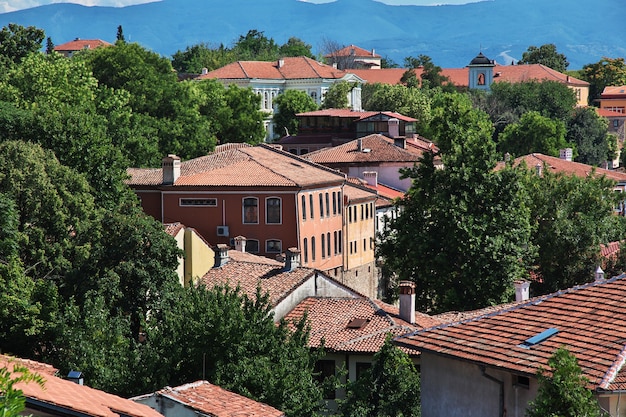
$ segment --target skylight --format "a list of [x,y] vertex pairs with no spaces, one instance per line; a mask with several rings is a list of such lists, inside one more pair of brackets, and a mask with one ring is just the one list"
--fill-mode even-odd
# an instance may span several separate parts
[[532,337],[527,339],[521,344],[518,346],[525,348],[529,348],[542,342],[546,340],[552,336],[558,333],[558,328],[550,328]]

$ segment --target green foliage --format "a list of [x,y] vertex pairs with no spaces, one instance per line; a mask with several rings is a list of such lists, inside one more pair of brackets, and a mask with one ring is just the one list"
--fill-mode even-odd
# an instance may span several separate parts
[[297,135],[298,131],[298,120],[295,114],[316,110],[318,107],[314,100],[304,91],[292,90],[288,90],[275,98],[274,102],[277,106],[277,111],[272,118],[275,125],[275,131],[281,135],[284,134]]
[[518,123],[508,125],[498,137],[499,142],[498,147],[499,151],[503,154],[508,153],[516,157],[533,153],[540,153],[552,156],[558,156],[561,149],[568,148],[572,148],[576,154],[576,148],[574,143],[568,143],[565,138],[566,129],[563,122],[545,117],[534,111],[529,111],[523,115]]
[[399,64],[397,63],[392,59],[386,56],[381,58],[381,68],[399,68]]
[[373,111],[393,111],[417,119],[417,131],[421,133],[425,131],[426,127],[430,122],[432,117],[431,110],[431,106],[432,96],[421,90],[416,88],[411,88],[401,85],[391,85],[376,83],[372,84],[368,83],[362,86],[362,106],[364,110]]
[[565,55],[557,52],[556,45],[552,44],[544,44],[539,47],[533,46],[529,46],[526,52],[523,52],[522,59],[517,63],[522,64],[541,64],[559,72],[564,73],[569,65],[569,63]]
[[583,66],[581,78],[590,83],[589,99],[590,103],[599,98],[606,86],[617,86],[626,85],[626,62],[623,57],[617,58],[612,58],[604,57],[598,62]]
[[548,361],[549,371],[542,367],[537,374],[539,385],[537,396],[530,404],[526,413],[526,417],[543,417],[547,416],[554,417],[591,417],[603,415],[598,404],[591,391],[587,388],[588,380],[582,373],[575,356],[564,347],[560,347],[556,350]]
[[[444,169],[435,169],[433,154],[427,153],[418,165],[404,174],[414,180],[408,194],[400,203],[402,210],[397,219],[391,222],[389,231],[383,234],[378,250],[387,268],[394,272],[397,280],[413,280],[416,284],[416,307],[422,311],[433,312],[475,309],[507,301],[511,294],[513,281],[525,276],[527,270],[524,261],[532,255],[533,249],[528,243],[531,231],[526,195],[521,185],[519,172],[511,169],[494,172],[496,158],[495,145],[491,139],[491,127],[486,115],[473,109],[468,98],[457,93],[442,95],[434,100],[434,117],[431,127],[433,137],[440,148]],[[406,250],[398,251],[399,246]]]
[[277,59],[279,54],[279,47],[272,38],[267,38],[262,31],[252,29],[247,32],[247,35],[241,35],[235,44],[233,50],[238,60],[253,61],[251,60],[262,61],[271,61]]
[[152,365],[161,367],[159,372],[152,371],[152,377],[161,377],[170,384],[185,383],[200,379],[206,379],[225,388],[283,410],[287,416],[309,416],[320,409],[322,402],[322,388],[313,377],[313,367],[320,353],[311,352],[308,346],[308,329],[304,320],[289,326],[284,322],[274,323],[268,296],[258,292],[253,301],[236,289],[225,287],[205,288],[201,286],[182,289],[178,299],[167,314],[163,323],[147,324],[147,343],[159,354],[149,360]]
[[306,43],[302,40],[296,37],[290,37],[286,43],[279,47],[279,57],[298,57],[302,56],[311,58],[315,58],[314,57],[311,51],[311,45]]
[[615,137],[608,134],[608,121],[604,118],[599,116],[595,108],[589,107],[575,109],[571,118],[568,122],[566,138],[567,142],[574,144],[577,150],[578,155],[575,160],[582,163],[595,166],[601,166],[604,162],[613,160],[616,156],[616,146]]
[[324,96],[321,108],[326,109],[340,109],[349,108],[349,101],[348,96],[356,84],[345,81],[340,81],[332,84]]
[[119,25],[117,28],[116,38],[116,42],[125,42],[125,37],[123,33],[123,29],[122,25]]
[[32,53],[37,51],[42,48],[42,43],[45,37],[44,31],[33,26],[26,27],[13,23],[9,23],[8,26],[4,26],[0,31],[0,65],[5,65],[13,63],[19,63],[27,56]]
[[[411,69],[422,68],[421,81],[421,87],[426,89],[446,86],[450,84],[450,80],[446,76],[442,75],[442,68],[434,64],[429,56],[425,55],[420,55],[416,58],[411,56],[405,58],[405,67]],[[407,71],[403,77],[403,82],[406,82],[408,87],[418,87],[420,83],[416,80],[415,73],[411,77],[411,72]]]
[[0,368],[0,397],[0,417],[19,417],[25,408],[25,398],[23,395],[23,391],[15,387],[17,384],[34,382],[43,388],[46,380],[36,373],[32,373],[29,369],[24,366],[9,360],[7,367]]
[[383,346],[374,356],[372,367],[364,372],[355,382],[348,382],[346,389],[346,399],[340,402],[339,410],[342,416],[349,417],[417,417],[421,415],[420,406],[420,376],[408,355],[393,345],[391,335],[388,335]]
[[227,107],[227,113],[223,115],[222,125],[218,136],[220,143],[241,142],[252,144],[257,144],[263,141],[266,133],[264,125],[264,114],[259,110],[261,97],[253,92],[251,88],[241,88],[232,84],[225,90],[225,99]]
[[201,43],[192,46],[188,46],[184,51],[177,51],[172,57],[172,65],[178,72],[185,73],[195,73],[200,74],[204,67],[209,71],[219,68],[237,60],[235,53],[221,44],[219,47],[212,47],[206,43]]

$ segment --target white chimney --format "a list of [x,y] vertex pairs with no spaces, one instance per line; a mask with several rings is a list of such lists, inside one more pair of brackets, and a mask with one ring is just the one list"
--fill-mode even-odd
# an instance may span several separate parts
[[278,68],[282,68],[283,67],[285,62],[284,59],[279,59],[278,62]]
[[516,302],[524,301],[529,299],[529,292],[530,282],[528,281],[523,280],[519,280],[514,282],[515,290],[515,296]]
[[568,161],[572,161],[572,152],[573,154],[572,148],[567,148],[563,149],[560,149],[560,159]]
[[294,247],[290,247],[286,252],[285,266],[284,271],[292,271],[300,267],[300,250]]
[[400,293],[399,298],[399,314],[401,319],[411,324],[415,324],[415,283],[411,281],[401,281],[399,284]]
[[234,238],[235,246],[235,250],[239,251],[240,252],[246,252],[246,243],[247,239],[243,236],[238,236]]
[[399,120],[396,118],[390,118],[388,121],[388,133],[390,138],[395,138],[399,136]]
[[538,176],[542,176],[542,172],[543,166],[541,163],[539,163],[535,165],[535,171],[537,175]]
[[363,172],[363,178],[370,186],[377,187],[377,174],[379,174],[375,171],[367,171]]
[[220,267],[225,265],[229,260],[228,249],[229,249],[228,245],[224,244],[218,244],[216,248],[215,255],[215,262],[214,267]]
[[204,67],[203,67],[201,71],[201,74],[204,75],[208,74],[208,68]]
[[604,279],[605,274],[601,267],[599,266],[598,266],[595,272],[595,281],[600,281]]
[[162,163],[162,183],[165,185],[173,185],[180,175],[181,165],[181,161],[179,157],[173,154],[169,154],[168,156],[163,158]]

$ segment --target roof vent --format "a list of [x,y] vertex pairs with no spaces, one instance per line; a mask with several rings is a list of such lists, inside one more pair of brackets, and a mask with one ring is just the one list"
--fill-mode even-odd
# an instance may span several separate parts
[[80,385],[83,385],[84,381],[84,378],[82,372],[73,370],[71,370],[68,374],[67,378],[68,380]]
[[347,324],[347,328],[352,329],[362,329],[369,321],[369,320],[362,318],[354,318]]
[[518,346],[524,348],[529,348],[542,342],[546,340],[552,336],[558,333],[558,328],[550,328],[530,338],[526,339],[523,343]]

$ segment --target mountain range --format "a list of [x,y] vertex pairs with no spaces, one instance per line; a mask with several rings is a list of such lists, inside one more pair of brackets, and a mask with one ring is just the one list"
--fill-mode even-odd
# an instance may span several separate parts
[[206,43],[215,47],[221,44],[230,47],[251,29],[260,31],[280,44],[296,36],[311,45],[314,53],[321,52],[325,44],[354,45],[370,50],[401,65],[407,56],[429,55],[436,65],[446,68],[464,67],[480,52],[502,64],[508,65],[520,58],[529,47],[551,43],[557,45],[557,51],[566,55],[570,63],[569,69],[580,69],[583,65],[597,62],[604,57],[617,58],[626,56],[626,26],[623,22],[626,11],[626,2],[619,0],[494,0],[460,5],[422,6],[393,6],[370,0],[338,0],[330,3],[316,4],[295,0],[164,0],[156,2],[124,7],[87,7],[65,2],[0,14],[0,26],[11,23],[42,28],[56,45],[78,38],[114,41],[120,24],[126,39],[168,57],[178,51],[199,43]]

